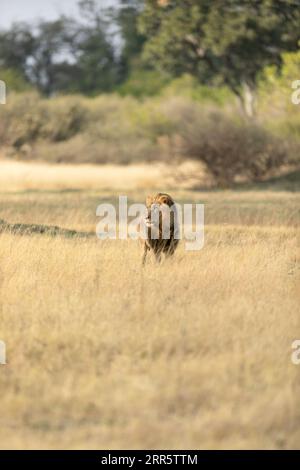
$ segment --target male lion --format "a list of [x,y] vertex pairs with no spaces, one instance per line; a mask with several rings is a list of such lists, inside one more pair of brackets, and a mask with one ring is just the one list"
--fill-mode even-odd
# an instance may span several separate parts
[[147,252],[153,250],[156,259],[159,263],[161,260],[161,254],[164,253],[166,257],[173,255],[179,242],[175,237],[177,227],[176,214],[176,209],[174,201],[167,193],[159,193],[154,196],[148,196],[146,199],[147,213],[144,220],[146,227],[146,234],[147,238],[144,241],[144,251],[142,263],[144,265],[146,261]]

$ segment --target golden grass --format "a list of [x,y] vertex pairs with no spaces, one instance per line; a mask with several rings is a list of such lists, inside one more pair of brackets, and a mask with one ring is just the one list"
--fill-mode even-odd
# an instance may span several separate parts
[[127,166],[121,167],[117,165],[109,165],[97,166],[88,164],[84,165],[70,165],[62,164],[58,166],[45,163],[33,163],[13,162],[5,160],[1,162],[0,187],[3,190],[8,190],[51,189],[96,189],[100,188],[105,189],[111,188],[120,189],[126,189],[131,188],[133,184],[140,189],[146,186],[156,187],[158,178],[161,182],[161,167],[158,165],[152,167],[144,164],[132,166]]
[[[206,202],[206,239],[204,248],[198,252],[186,252],[182,242],[174,259],[157,266],[152,259],[142,271],[140,245],[133,241],[99,241],[92,239],[53,237],[42,235],[21,236],[5,233],[0,236],[0,338],[6,342],[8,364],[0,367],[1,409],[0,420],[0,448],[190,448],[272,448],[300,448],[300,367],[291,363],[291,342],[300,336],[299,299],[299,266],[297,254],[297,193],[264,191],[240,192],[199,192],[170,188],[176,200]],[[96,227],[95,209],[105,196],[114,201],[119,193],[113,189],[106,191],[106,181],[93,187],[94,175],[81,168],[83,185],[80,191],[59,191],[68,187],[67,168],[53,167],[61,179],[50,190],[44,174],[35,190],[15,185],[13,192],[8,183],[1,190],[0,218],[11,222],[52,224],[89,231]],[[143,201],[146,190],[132,184],[128,196],[135,201]],[[21,183],[19,168],[10,170]],[[32,167],[39,174],[40,166],[27,167],[30,176]]]

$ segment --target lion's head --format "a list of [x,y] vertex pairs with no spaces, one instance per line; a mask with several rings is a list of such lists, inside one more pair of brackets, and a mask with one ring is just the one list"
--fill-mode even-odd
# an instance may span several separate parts
[[170,228],[174,227],[174,209],[175,205],[174,201],[171,196],[165,193],[159,193],[154,196],[147,196],[146,201],[147,213],[145,218],[146,226],[149,228],[153,228],[162,229],[163,222],[167,223]]

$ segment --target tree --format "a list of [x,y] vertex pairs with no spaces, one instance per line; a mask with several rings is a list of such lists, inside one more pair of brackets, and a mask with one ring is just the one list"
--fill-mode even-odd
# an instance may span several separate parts
[[27,62],[27,74],[30,78],[32,83],[47,96],[59,91],[63,88],[61,85],[61,75],[63,71],[70,78],[74,69],[74,64],[69,63],[70,55],[71,38],[74,34],[73,30],[74,26],[74,22],[64,17],[54,21],[40,21],[34,31],[34,45],[32,53]]
[[138,0],[121,0],[119,8],[115,8],[114,20],[118,28],[118,32],[120,36],[122,43],[121,51],[119,61],[119,78],[121,82],[127,79],[132,70],[140,67],[140,55],[146,38],[138,31],[138,19],[141,12],[141,2]]
[[54,21],[46,21],[42,20],[34,24],[16,23],[7,31],[0,31],[0,69],[13,70],[26,79],[47,97],[59,92],[78,92],[91,95],[97,93],[110,91],[117,83],[117,61],[114,47],[108,29],[105,12],[98,8],[96,2],[89,0],[82,0],[79,4],[81,21],[64,16]]
[[13,70],[17,74],[25,79],[37,88],[43,93],[48,96],[64,88],[61,81],[62,73],[70,79],[74,76],[74,63],[70,63],[71,55],[71,39],[74,35],[74,22],[64,17],[54,21],[40,21],[34,25],[23,23],[15,23],[9,30],[0,32],[0,67],[4,70]]
[[226,84],[240,100],[247,115],[253,116],[254,108],[255,91],[259,74],[265,66],[274,65],[279,69],[281,65],[281,54],[286,51],[295,51],[299,47],[300,33],[300,0],[146,0],[144,10],[141,16],[139,25],[141,33],[147,37],[144,54],[145,60],[177,76],[187,72],[197,77],[202,83],[215,84]]
[[29,27],[26,23],[14,23],[10,29],[0,31],[0,66],[1,70],[6,70],[15,71],[15,74],[24,80],[28,79],[27,72],[27,60],[32,54],[34,49],[35,41],[34,37]]
[[108,30],[108,24],[106,11],[102,10],[94,0],[82,0],[79,4],[80,14],[83,20],[77,27],[77,31],[73,43],[73,48],[74,60],[78,69],[78,77],[75,81],[75,86],[79,92],[91,95],[101,92],[106,92],[111,91],[116,84],[117,78],[117,64],[114,47],[110,33]]

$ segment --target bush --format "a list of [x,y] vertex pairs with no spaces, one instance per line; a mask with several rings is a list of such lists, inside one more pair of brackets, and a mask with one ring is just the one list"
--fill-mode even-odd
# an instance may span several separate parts
[[250,180],[260,180],[274,170],[289,162],[289,147],[282,139],[278,139],[263,127],[247,121],[237,121],[220,111],[203,109],[193,103],[178,103],[176,112],[173,105],[168,113],[176,117],[177,131],[181,140],[180,152],[183,156],[199,160],[204,163],[216,182],[221,185],[227,185],[235,181],[237,177]]
[[83,131],[87,124],[88,119],[86,107],[81,103],[80,99],[73,97],[60,97],[47,101],[43,100],[41,105],[43,118],[40,129],[40,137],[52,142],[61,142],[69,139],[78,133]]
[[169,81],[169,77],[165,76],[161,73],[155,71],[143,70],[138,69],[133,71],[126,81],[126,82],[121,85],[118,90],[121,96],[131,95],[137,98],[141,98],[150,96],[154,96],[159,94]]
[[279,120],[262,120],[256,124],[238,118],[236,110],[231,103],[225,107],[211,108],[211,105],[184,97],[167,96],[158,98],[151,98],[141,101],[133,97],[121,97],[117,95],[102,95],[91,99],[78,96],[65,96],[42,99],[36,92],[10,95],[7,105],[1,107],[0,128],[0,144],[10,148],[12,157],[44,160],[53,162],[94,163],[124,163],[168,159],[174,163],[175,156],[179,159],[192,158],[202,162],[218,184],[227,185],[239,178],[258,181],[286,164],[299,165],[299,153],[297,143],[297,137],[300,121],[296,114],[281,115]]
[[258,92],[258,112],[259,118],[270,130],[286,139],[295,139],[300,141],[300,105],[295,105],[292,101],[292,94],[295,90],[292,88],[292,84],[295,80],[300,79],[300,51],[296,52],[283,54],[282,61],[283,62],[280,74],[274,66],[266,67],[260,78]]
[[44,119],[41,105],[41,101],[38,94],[33,92],[15,95],[11,94],[7,103],[3,108],[3,112],[1,116],[0,127],[0,132],[1,144],[11,146],[18,148],[25,144],[31,143],[39,137],[42,124]]
[[11,92],[23,92],[31,90],[32,88],[31,84],[25,79],[22,73],[15,69],[11,68],[0,68],[0,79],[4,81],[6,85],[8,94]]
[[21,158],[46,160],[53,162],[79,162],[102,163],[109,162],[126,164],[135,161],[158,159],[159,155],[157,143],[157,135],[164,131],[163,125],[158,118],[158,111],[156,106],[145,105],[130,96],[122,98],[117,95],[104,95],[92,99],[75,96],[57,97],[49,99],[43,99],[35,92],[16,95],[11,95],[9,102],[3,109],[3,113],[0,119],[0,133],[1,145],[12,148],[9,154]]
[[162,95],[167,98],[176,97],[182,97],[194,101],[198,101],[202,103],[211,103],[221,107],[235,100],[235,97],[229,89],[223,86],[215,87],[210,87],[199,83],[199,81],[194,77],[188,74],[185,74],[180,77],[172,80],[162,91]]
[[83,107],[78,99],[71,97],[58,98],[47,100],[42,98],[35,92],[11,95],[6,106],[4,108],[0,123],[0,135],[2,144],[10,145],[16,148],[20,148],[25,144],[31,144],[41,139],[52,142],[61,141],[68,139],[83,129],[86,122],[87,110]]

